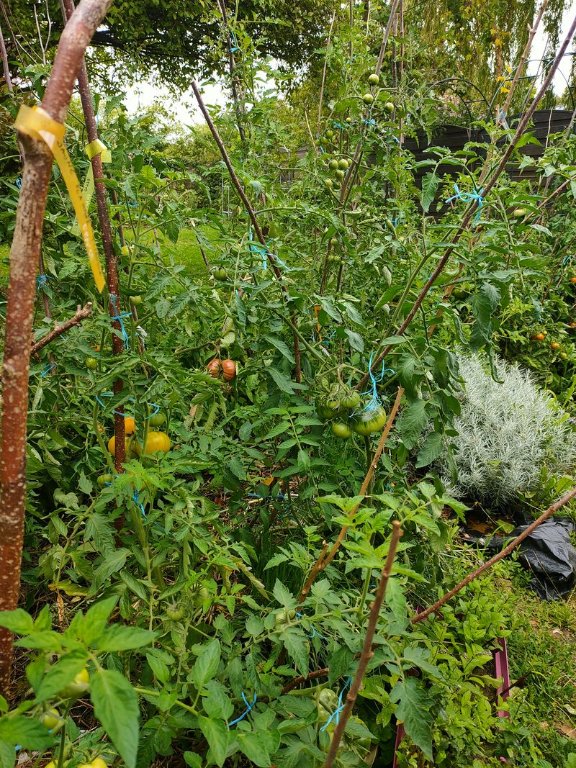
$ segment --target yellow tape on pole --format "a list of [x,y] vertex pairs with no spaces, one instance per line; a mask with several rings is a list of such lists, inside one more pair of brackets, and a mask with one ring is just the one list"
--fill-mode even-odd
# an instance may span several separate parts
[[40,107],[32,107],[22,106],[16,118],[15,125],[17,130],[34,138],[43,140],[51,151],[59,167],[73,205],[87,253],[89,262],[98,291],[102,291],[105,285],[105,278],[100,262],[93,231],[78,179],[70,158],[64,146],[63,141],[66,129],[64,125],[54,120]]
[[[97,139],[85,146],[85,151],[90,161],[95,155],[101,154],[102,163],[110,163],[112,160],[111,152],[101,140]],[[90,164],[84,184],[82,189],[82,193],[84,198],[86,209],[89,210],[92,197],[94,193],[94,178],[92,165]]]

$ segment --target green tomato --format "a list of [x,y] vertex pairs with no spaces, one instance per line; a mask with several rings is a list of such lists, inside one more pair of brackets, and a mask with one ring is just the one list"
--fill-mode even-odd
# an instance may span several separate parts
[[374,73],[373,73],[369,75],[368,80],[369,84],[373,86],[375,86],[379,84],[380,79],[378,74]]
[[141,295],[134,295],[130,297],[131,302],[135,305],[139,305],[142,304],[143,299]]
[[297,612],[293,609],[280,609],[275,615],[275,626],[279,627],[288,624],[295,616]]
[[333,187],[333,180],[329,178],[325,178],[324,181],[325,186],[330,189]]
[[348,439],[352,434],[352,429],[346,423],[340,422],[334,422],[331,426],[332,432],[335,436],[341,439]]
[[217,268],[214,272],[214,278],[218,281],[225,281],[227,278],[227,273],[225,269],[223,268]]
[[340,180],[344,179],[345,173],[345,171],[340,169],[339,169],[335,171],[335,173],[336,177]]
[[95,370],[98,366],[98,360],[92,357],[87,357],[85,361],[86,368],[90,370]]
[[317,709],[319,721],[325,723],[333,714],[337,708],[339,703],[337,694],[330,689],[323,689],[318,696],[317,705]]
[[113,482],[114,478],[112,474],[102,474],[104,475],[100,475],[97,479],[97,482],[99,486],[103,487],[108,484]]
[[149,421],[150,426],[154,427],[158,427],[164,425],[166,421],[166,414],[160,412],[150,416]]
[[44,726],[53,733],[58,732],[62,728],[66,721],[61,716],[58,710],[54,708],[52,708],[45,711],[42,716],[41,721]]
[[349,165],[349,161],[345,158],[341,158],[337,163],[337,167],[344,170],[348,169]]
[[368,411],[362,411],[353,422],[352,427],[353,431],[360,435],[367,436],[374,433],[382,431],[386,423],[387,415],[385,411],[381,406],[377,406],[376,408]]
[[359,392],[351,390],[349,393],[344,396],[341,400],[341,406],[346,409],[351,410],[357,408],[361,403],[361,396]]
[[166,606],[166,614],[168,618],[173,621],[179,621],[184,617],[185,613],[184,609],[177,604],[173,603]]
[[514,210],[512,214],[514,218],[522,218],[526,216],[527,212],[525,208],[518,208]]
[[395,108],[395,104],[389,101],[384,104],[384,106],[385,110],[391,113],[392,112],[394,112]]
[[338,167],[338,160],[334,159],[333,159],[329,162],[328,166],[330,170],[336,170]]
[[335,410],[328,406],[328,404],[317,400],[316,405],[316,411],[319,418],[323,421],[333,418],[337,412]]
[[362,97],[363,102],[367,105],[372,104],[374,100],[374,96],[370,93],[365,93]]

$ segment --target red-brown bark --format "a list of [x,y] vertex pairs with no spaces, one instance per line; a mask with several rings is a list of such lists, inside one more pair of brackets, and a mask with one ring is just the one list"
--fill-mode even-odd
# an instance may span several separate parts
[[[11,251],[3,367],[3,404],[0,452],[0,610],[15,609],[18,603],[24,524],[26,433],[30,350],[35,294],[35,279],[39,261],[46,199],[52,164],[52,155],[44,142],[19,134],[24,160],[21,191]],[[82,0],[62,35],[42,104],[43,109],[56,121],[64,121],[79,67],[86,47],[113,0]],[[8,692],[12,660],[12,637],[6,630],[0,629],[0,692]]]

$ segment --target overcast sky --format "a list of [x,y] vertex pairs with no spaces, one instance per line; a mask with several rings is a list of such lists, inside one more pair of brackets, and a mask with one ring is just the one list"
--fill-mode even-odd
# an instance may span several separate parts
[[[170,96],[166,88],[157,86],[151,81],[143,81],[130,92],[125,101],[129,112],[135,114],[142,108],[149,106],[157,99],[161,99],[162,104],[173,111],[176,122],[184,125],[201,121],[202,119],[191,91],[184,93],[176,99]],[[528,74],[536,74],[545,49],[546,39],[544,34],[539,30],[533,45]],[[557,93],[561,93],[565,88],[570,73],[573,57],[568,55],[563,58],[562,63],[554,79],[554,86]],[[228,97],[228,93],[219,86],[215,85],[209,85],[203,90],[205,102],[209,105],[214,104],[223,105]],[[562,41],[567,32],[576,9],[576,0],[572,0],[564,14],[560,39]],[[574,40],[567,52],[574,52],[576,44]]]

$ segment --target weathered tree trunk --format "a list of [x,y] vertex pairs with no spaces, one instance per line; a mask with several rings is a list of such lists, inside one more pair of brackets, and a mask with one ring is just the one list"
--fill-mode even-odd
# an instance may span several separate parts
[[[40,254],[44,214],[52,164],[52,156],[47,146],[41,141],[19,133],[24,161],[21,191],[11,252],[3,368],[3,405],[0,450],[0,610],[16,609],[18,603],[24,527],[26,436],[30,350],[35,294],[35,280]],[[64,122],[77,74],[87,45],[113,0],[82,0],[63,32],[41,106],[54,121]],[[12,661],[12,636],[5,630],[0,628],[0,691],[6,694],[9,686]]]

